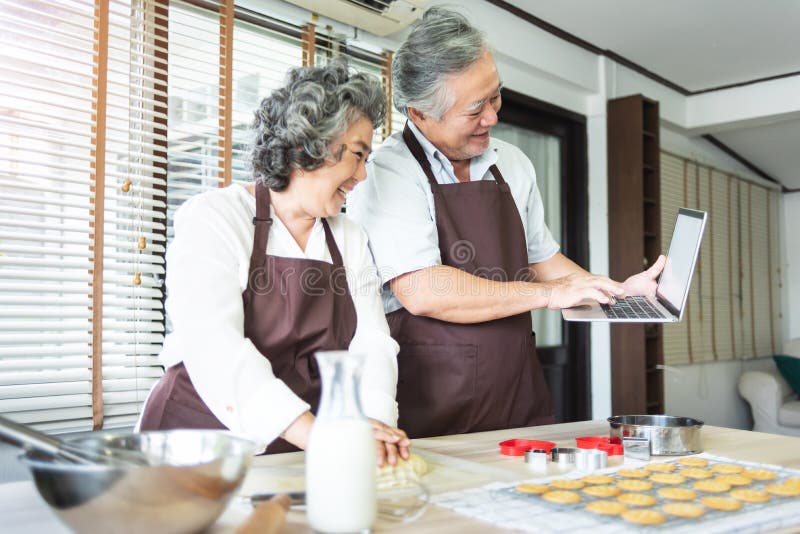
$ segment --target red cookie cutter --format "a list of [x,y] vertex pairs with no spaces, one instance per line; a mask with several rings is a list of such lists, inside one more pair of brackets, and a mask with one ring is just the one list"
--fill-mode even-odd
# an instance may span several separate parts
[[587,436],[576,438],[576,444],[578,448],[585,449],[597,449],[605,452],[610,456],[623,454],[623,447],[620,438],[616,437],[611,438],[600,436]]
[[511,456],[523,456],[526,451],[531,450],[544,450],[548,453],[556,445],[554,442],[534,440],[524,439],[511,439],[499,443],[501,454]]

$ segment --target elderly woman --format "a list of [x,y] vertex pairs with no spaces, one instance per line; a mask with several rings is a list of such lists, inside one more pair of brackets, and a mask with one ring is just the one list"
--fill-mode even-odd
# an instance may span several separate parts
[[261,102],[254,122],[255,138],[251,161],[255,182],[206,192],[187,201],[175,214],[175,237],[167,254],[167,307],[174,329],[166,338],[160,359],[168,370],[150,394],[140,421],[140,429],[203,428],[231,429],[269,446],[267,452],[283,452],[305,447],[320,398],[320,380],[313,354],[321,350],[351,350],[367,353],[361,392],[363,408],[373,422],[379,465],[407,456],[409,442],[404,432],[393,427],[397,419],[396,391],[398,345],[391,339],[379,296],[379,282],[363,230],[340,214],[347,193],[366,178],[365,162],[370,154],[373,131],[385,118],[386,104],[379,82],[366,75],[350,73],[345,63],[335,62],[324,67],[292,69],[285,85]]

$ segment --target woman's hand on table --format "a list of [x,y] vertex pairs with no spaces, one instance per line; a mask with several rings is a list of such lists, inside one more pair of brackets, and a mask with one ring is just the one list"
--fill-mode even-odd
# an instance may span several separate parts
[[378,467],[382,467],[386,463],[391,465],[395,465],[399,458],[408,459],[409,455],[409,449],[411,442],[404,431],[398,428],[392,427],[374,419],[370,419],[373,427],[373,434],[376,441],[377,463]]

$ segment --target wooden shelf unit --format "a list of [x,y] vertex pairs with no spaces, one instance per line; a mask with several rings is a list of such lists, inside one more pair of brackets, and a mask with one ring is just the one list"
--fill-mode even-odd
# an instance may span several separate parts
[[[659,103],[640,95],[634,95],[608,101],[607,113],[610,277],[622,281],[652,264],[661,252],[660,193]],[[658,324],[611,325],[612,411],[616,414],[664,414],[663,357],[662,326]]]

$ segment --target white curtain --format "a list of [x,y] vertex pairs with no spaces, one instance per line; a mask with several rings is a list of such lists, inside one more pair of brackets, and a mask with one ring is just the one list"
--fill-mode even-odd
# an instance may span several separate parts
[[[538,188],[541,194],[545,213],[545,221],[556,241],[560,243],[561,233],[560,186],[560,140],[556,137],[505,123],[498,123],[492,130],[493,136],[517,146],[530,158],[536,171]],[[537,346],[547,346],[562,345],[562,320],[560,312],[546,309],[532,311],[534,327],[537,337]]]

